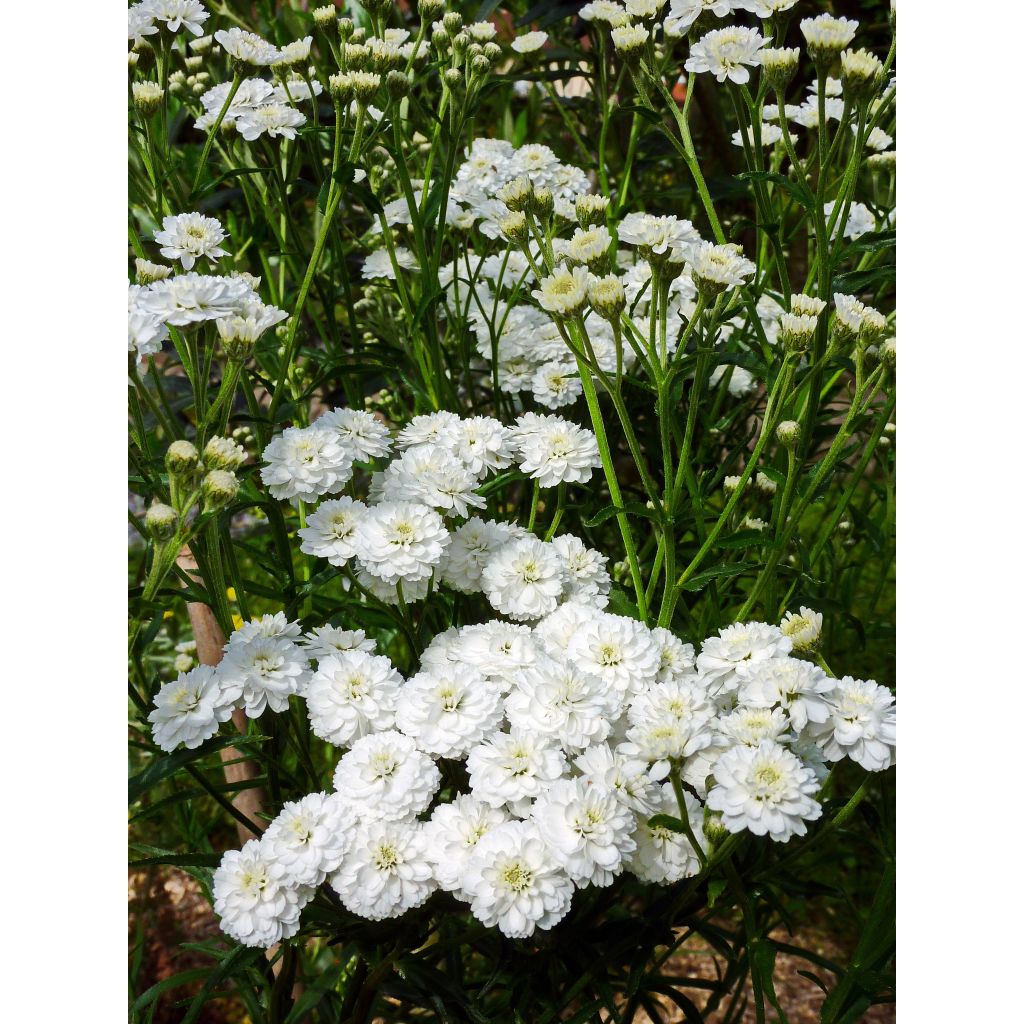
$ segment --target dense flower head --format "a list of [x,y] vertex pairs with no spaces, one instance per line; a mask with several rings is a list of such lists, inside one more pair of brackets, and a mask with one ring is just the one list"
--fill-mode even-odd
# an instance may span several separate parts
[[194,212],[164,217],[163,229],[154,234],[154,240],[161,246],[160,253],[167,259],[180,261],[183,268],[187,271],[191,270],[198,258],[205,258],[213,262],[228,252],[219,246],[227,237],[218,219]]
[[357,814],[338,794],[312,793],[298,801],[286,802],[277,817],[268,825],[261,842],[265,855],[283,870],[284,881],[291,886],[319,886],[338,867],[351,844]]
[[686,70],[694,73],[711,72],[720,83],[728,79],[734,83],[743,84],[750,80],[749,68],[758,66],[761,61],[760,51],[767,41],[757,29],[741,26],[731,26],[710,31],[693,45],[684,66]]
[[154,709],[147,718],[153,726],[153,740],[160,748],[169,752],[182,745],[190,749],[197,747],[216,733],[221,723],[230,718],[233,704],[224,699],[217,670],[203,664],[179,674],[175,680],[164,684],[154,698]]
[[261,478],[274,498],[313,502],[322,495],[339,491],[352,476],[352,455],[329,431],[314,428],[289,427],[274,438],[263,452],[264,466],[261,470]]
[[846,675],[837,682],[828,697],[828,717],[816,730],[819,743],[827,760],[835,761],[848,757],[867,771],[883,771],[892,764],[895,745],[895,699],[891,691],[872,680],[862,681]]
[[565,570],[557,552],[551,544],[546,544],[533,536],[506,543],[490,558],[482,573],[481,582],[482,588],[491,604],[496,610],[516,620],[535,620],[553,611],[564,590]]
[[355,541],[361,562],[368,572],[389,584],[412,583],[428,578],[439,563],[449,540],[449,535],[439,514],[425,505],[409,502],[386,502],[368,509],[361,516],[356,530]]
[[389,730],[393,727],[402,685],[401,677],[388,658],[353,649],[321,657],[307,687],[306,701],[310,726],[317,736],[337,746],[349,746],[353,741],[371,733]]

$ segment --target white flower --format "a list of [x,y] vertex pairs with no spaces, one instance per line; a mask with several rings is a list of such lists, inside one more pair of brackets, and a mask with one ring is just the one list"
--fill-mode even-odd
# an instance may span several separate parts
[[323,501],[308,518],[306,526],[297,530],[301,541],[300,550],[304,553],[327,559],[332,565],[343,566],[358,553],[355,534],[358,524],[367,511],[367,505],[346,495],[340,498]]
[[511,532],[507,524],[473,517],[469,519],[454,530],[440,566],[440,574],[445,583],[454,589],[467,593],[475,593],[481,591],[483,570],[495,551],[511,540]]
[[[760,128],[760,144],[765,148],[773,145],[782,139],[783,133],[780,125],[769,123],[761,123]],[[732,134],[732,143],[740,148],[744,145],[744,134],[738,130]],[[746,128],[745,133],[748,144],[753,147],[755,140],[754,125]]]
[[820,725],[828,719],[829,713],[828,699],[836,684],[835,680],[828,677],[822,670],[806,661],[787,657],[770,659],[742,667],[737,671],[743,681],[740,691],[740,699],[745,703],[759,707],[771,707],[778,705],[785,710],[797,732],[803,731],[809,724]]
[[491,605],[498,611],[518,620],[537,619],[553,611],[563,591],[564,572],[561,560],[553,546],[534,537],[526,537],[511,542],[500,548],[488,562],[482,573],[481,585]]
[[308,657],[321,659],[333,656],[343,652],[354,651],[373,653],[376,648],[376,641],[368,638],[362,629],[349,630],[332,626],[323,626],[306,633],[298,643],[305,648]]
[[755,272],[755,265],[743,256],[738,247],[730,244],[716,245],[710,242],[702,242],[691,255],[691,265],[693,276],[699,282],[708,282],[718,286],[719,290],[742,286],[746,278]]
[[190,271],[198,258],[207,257],[212,263],[228,252],[219,245],[227,238],[219,220],[195,212],[191,212],[163,218],[163,230],[154,233],[154,241],[161,246],[160,252],[166,259],[179,260],[186,271]]
[[729,378],[727,389],[729,394],[735,397],[742,397],[753,391],[755,386],[755,381],[752,373],[743,367],[733,364],[722,364],[713,371],[709,378],[709,385],[716,386],[723,379],[728,369],[732,371]]
[[767,42],[756,29],[740,26],[730,26],[725,28],[710,31],[691,47],[689,56],[684,65],[685,70],[696,73],[711,72],[720,83],[727,79],[738,84],[744,84],[750,80],[749,67],[761,64],[760,50]]
[[[854,201],[850,206],[843,232],[843,236],[852,239],[858,238],[864,234],[874,231],[876,227],[875,217],[865,205]],[[835,201],[824,204],[823,211],[827,222],[831,217],[835,208]],[[839,220],[838,218],[833,233],[833,239],[837,235],[839,228]]]
[[398,588],[395,584],[387,583],[378,576],[372,575],[356,560],[358,584],[366,590],[375,598],[382,603],[390,605],[411,604],[421,600],[426,597],[431,585],[431,578],[427,577],[411,582],[402,582],[401,602],[399,599]]
[[350,455],[329,432],[310,428],[290,427],[274,438],[263,452],[262,457],[266,465],[261,468],[261,478],[274,498],[314,502],[320,495],[340,491],[352,476],[352,460]]
[[296,129],[306,123],[306,116],[287,103],[273,102],[252,110],[241,113],[235,122],[237,130],[246,141],[253,141],[265,134],[272,138],[279,136],[290,139],[296,139]]
[[733,0],[733,5],[736,10],[748,10],[762,20],[766,20],[774,14],[785,12],[794,6],[797,0]]
[[380,478],[381,484],[380,497],[386,501],[415,501],[461,516],[468,516],[470,507],[484,507],[487,501],[475,492],[479,481],[454,454],[436,445],[428,446],[422,445],[411,449],[390,463]]
[[471,898],[462,887],[462,880],[469,858],[478,843],[490,830],[510,820],[502,810],[490,806],[467,794],[459,794],[449,803],[439,804],[422,828],[427,842],[427,857],[432,863],[436,880],[441,888],[454,894],[458,899],[468,902]]
[[511,48],[518,53],[523,54],[534,52],[544,46],[548,38],[548,33],[541,31],[533,31],[524,33],[512,41]]
[[252,296],[252,290],[242,278],[204,275],[191,272],[158,281],[140,290],[136,296],[136,308],[156,315],[164,322],[173,326],[182,326],[239,314]]
[[620,701],[600,678],[580,671],[572,664],[541,656],[535,664],[517,673],[512,691],[505,701],[505,710],[512,727],[554,739],[567,751],[580,751],[592,742],[601,743],[609,736],[612,722],[620,710]]
[[[274,88],[270,83],[258,78],[247,78],[242,80],[223,118],[223,123],[234,124],[243,113],[251,112],[274,100]],[[205,113],[196,119],[195,126],[199,131],[208,131],[212,129],[230,93],[232,82],[225,82],[206,91],[199,97]]]
[[895,698],[889,689],[871,680],[863,681],[846,676],[839,680],[829,698],[830,712],[828,720],[815,730],[817,741],[827,759],[835,762],[847,756],[868,771],[885,771],[892,763],[895,740]]
[[359,916],[375,921],[397,917],[425,902],[436,887],[427,855],[427,846],[422,824],[418,822],[373,821],[357,828],[352,846],[341,867],[330,879],[331,887],[337,892],[346,908]]
[[737,5],[733,0],[671,0],[670,8],[664,22],[664,31],[667,36],[682,37],[686,36],[689,29],[702,14],[709,12],[720,18],[726,17]]
[[475,477],[480,478],[488,473],[509,466],[513,460],[508,429],[497,420],[490,417],[478,416],[460,421],[454,432],[452,452]]
[[368,734],[393,728],[402,680],[387,657],[374,655],[358,650],[350,650],[321,658],[307,688],[307,711],[312,730],[319,737],[337,746],[346,746]]
[[275,639],[279,638],[294,639],[299,637],[301,633],[301,628],[298,621],[289,621],[286,615],[281,612],[261,616],[245,623],[231,634],[229,645],[234,647],[257,638],[264,639]]
[[577,779],[563,779],[555,782],[536,799],[531,815],[554,857],[578,885],[608,886],[622,870],[624,858],[637,848],[632,836],[636,822],[632,811],[624,805],[612,791]]
[[736,690],[741,680],[736,671],[741,666],[748,667],[752,664],[789,655],[793,642],[776,627],[760,622],[734,623],[719,631],[719,636],[704,640],[696,665],[712,693]]
[[[396,276],[395,267],[387,250],[380,249],[371,253],[363,263],[362,274],[365,279],[384,278],[394,280]],[[419,266],[414,254],[408,249],[404,247],[395,247],[395,261],[400,268],[408,270],[418,270]]]
[[607,24],[614,27],[627,23],[630,19],[623,6],[611,0],[592,0],[579,9],[579,16],[584,20]]
[[782,616],[782,621],[777,625],[784,635],[793,640],[793,649],[799,652],[813,649],[816,645],[821,634],[821,627],[822,619],[820,611],[815,611],[811,608],[801,607],[800,612],[788,611]]
[[232,704],[223,700],[217,671],[210,666],[200,665],[189,671],[178,675],[177,679],[164,684],[154,698],[154,709],[147,718],[153,726],[153,741],[163,750],[169,752],[182,744],[191,750],[197,747],[217,733],[220,723],[231,717]]
[[255,33],[235,27],[218,31],[213,36],[227,54],[236,60],[254,66],[268,66],[280,56],[277,48]]
[[246,946],[266,948],[294,935],[298,930],[301,910],[315,893],[311,887],[297,887],[286,884],[284,868],[269,857],[259,840],[252,839],[239,850],[226,852],[213,876],[214,911],[219,915],[222,930],[232,938]]
[[576,402],[582,392],[582,383],[578,375],[577,367],[565,362],[553,361],[542,364],[533,375],[530,385],[535,402],[547,408],[554,409]]
[[658,682],[666,682],[696,676],[694,648],[692,644],[685,644],[669,630],[661,627],[656,627],[651,630],[653,639],[659,648],[660,656],[658,672],[656,678]]
[[327,412],[314,421],[313,426],[317,429],[329,431],[351,452],[354,461],[364,462],[376,457],[384,456],[391,450],[391,440],[387,426],[370,412],[348,408],[339,408]]
[[356,814],[339,794],[311,793],[298,801],[286,802],[278,815],[266,828],[261,845],[264,856],[283,869],[285,884],[292,886],[319,886],[329,874],[337,869],[350,846],[356,822]]
[[463,878],[463,888],[470,898],[472,913],[487,927],[497,927],[509,938],[528,938],[537,929],[552,929],[569,911],[573,890],[572,883],[554,859],[533,822],[509,822],[492,828],[476,845],[467,863]]
[[161,350],[163,342],[169,337],[168,328],[157,315],[140,310],[130,308],[128,315],[128,351],[135,354],[137,363],[141,363],[144,358]]
[[335,789],[354,805],[360,814],[369,819],[397,820],[414,816],[427,808],[441,781],[440,773],[430,757],[418,749],[411,738],[392,730],[365,736],[355,741],[338,763],[334,776]]
[[614,793],[623,804],[638,814],[652,814],[656,801],[657,783],[648,775],[648,763],[634,754],[626,744],[614,749],[607,743],[594,743],[574,759],[574,764],[584,782],[602,787]]
[[628,720],[631,726],[626,733],[631,752],[658,767],[650,773],[656,779],[664,778],[670,769],[669,761],[687,758],[711,745],[713,738],[711,726],[716,711],[703,688],[694,681],[676,680],[654,684],[642,690],[629,705]]
[[[636,849],[627,859],[626,868],[642,881],[662,885],[668,885],[699,873],[700,860],[686,835],[661,826],[650,827],[649,818],[657,814],[679,818],[679,808],[671,783],[665,783],[655,794],[652,814],[637,815],[638,823],[634,836]],[[691,829],[699,843],[703,826],[703,807],[690,793],[684,793],[684,800]]]
[[402,688],[396,710],[396,728],[414,739],[421,750],[440,757],[460,758],[499,726],[503,717],[501,691],[487,683],[481,675],[468,666],[453,663],[446,666],[422,671],[410,678]]
[[563,775],[567,767],[563,753],[545,737],[520,729],[512,728],[509,733],[498,733],[469,752],[466,763],[473,795],[496,808],[506,804],[516,813],[523,812],[531,801],[547,788],[549,784]]
[[128,39],[130,43],[137,44],[146,36],[156,34],[159,30],[154,24],[154,17],[150,10],[146,0],[131,5],[128,10]]
[[610,35],[615,48],[625,54],[634,53],[644,48],[650,38],[650,30],[642,24],[626,23],[612,28]]
[[611,583],[610,577],[605,567],[609,558],[595,549],[587,548],[579,538],[570,534],[564,534],[553,539],[551,543],[562,562],[565,570],[565,598],[588,603],[597,608],[602,608],[607,604]]
[[569,644],[573,636],[583,623],[598,616],[600,612],[590,604],[569,600],[560,605],[550,615],[546,616],[534,626],[533,633],[541,642],[543,650],[557,660],[563,660],[567,652]]
[[520,670],[533,664],[536,659],[536,647],[530,627],[497,620],[492,620],[486,623],[467,626],[460,630],[458,638],[452,649],[452,654],[457,661],[473,667],[484,678],[498,683],[503,692],[508,690]]
[[362,516],[356,530],[355,541],[361,563],[369,573],[392,585],[407,582],[413,583],[428,578],[439,563],[445,548],[449,542],[449,535],[439,514],[425,505],[408,502],[383,503],[370,508]]
[[589,271],[584,267],[557,267],[552,274],[541,279],[538,288],[530,292],[543,309],[560,317],[570,318],[575,316],[585,308],[587,301],[587,291],[590,278]]
[[813,18],[804,18],[799,25],[807,44],[808,51],[815,60],[818,56],[835,57],[852,42],[859,23],[855,20],[848,19],[844,17],[837,18],[827,14],[823,14]]
[[[619,241],[646,250],[655,255],[666,256],[670,262],[678,263],[688,256],[701,241],[700,236],[690,221],[679,219],[672,215],[656,216],[651,214],[634,212],[623,218],[617,229]],[[647,270],[650,277],[649,264]]]
[[730,713],[720,718],[717,723],[718,730],[732,743],[755,747],[762,741],[766,739],[781,743],[787,742],[794,737],[788,731],[791,722],[782,708],[740,706]]
[[225,695],[239,694],[247,715],[252,718],[260,717],[267,708],[279,713],[287,710],[289,698],[295,694],[303,694],[309,678],[309,664],[304,652],[289,639],[259,637],[245,642],[232,642],[227,646],[224,658],[219,667],[222,689]]
[[196,36],[202,35],[204,22],[209,18],[209,13],[199,0],[143,0],[142,4],[132,5],[136,8],[141,8],[145,16],[164,23],[168,31],[177,32],[182,26]]
[[583,624],[570,641],[566,658],[581,670],[598,676],[621,697],[634,693],[656,676],[660,663],[660,650],[649,629],[635,620],[616,615],[601,613]]
[[737,746],[722,753],[714,768],[715,785],[708,794],[707,807],[721,812],[723,826],[732,833],[748,830],[756,835],[769,835],[774,841],[787,842],[791,836],[807,834],[806,822],[819,819],[822,812],[821,805],[813,798],[819,787],[814,771],[806,766],[791,752],[772,740],[763,740],[757,747]]
[[547,417],[548,422],[541,425],[537,431],[521,437],[519,444],[519,462],[523,471],[539,481],[542,487],[553,487],[560,483],[585,483],[591,479],[593,469],[601,465],[596,439],[593,432],[557,417]]
[[448,450],[454,446],[462,428],[462,420],[457,414],[442,410],[434,413],[415,416],[409,422],[399,433],[396,442],[396,448],[407,449],[425,445],[429,446],[438,445]]

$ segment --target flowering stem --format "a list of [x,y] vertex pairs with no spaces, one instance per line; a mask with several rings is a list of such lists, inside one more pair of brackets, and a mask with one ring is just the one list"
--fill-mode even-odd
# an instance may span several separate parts
[[535,478],[533,486],[529,516],[527,527],[530,532],[533,532],[536,520],[540,494],[540,480]]
[[689,820],[689,813],[687,809],[684,793],[679,775],[679,767],[674,764],[670,773],[670,779],[679,810],[679,819],[686,835],[697,856],[702,869],[707,863],[707,856],[696,838]]

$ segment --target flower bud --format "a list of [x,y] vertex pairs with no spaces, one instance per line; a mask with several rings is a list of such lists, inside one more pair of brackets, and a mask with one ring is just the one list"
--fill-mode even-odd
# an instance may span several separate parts
[[370,13],[375,13],[383,15],[390,12],[392,5],[392,0],[361,0],[361,5]]
[[620,317],[626,306],[626,298],[624,288],[621,281],[614,275],[609,275],[605,277],[592,279],[588,287],[588,298],[591,305],[597,314],[604,319],[614,324],[618,323]]
[[200,460],[198,451],[192,443],[186,440],[179,440],[172,443],[169,447],[165,457],[165,464],[168,472],[171,476],[189,478],[197,472]]
[[350,40],[355,32],[355,23],[348,17],[337,19],[336,25],[339,36],[343,42]]
[[444,5],[443,0],[420,0],[417,6],[419,15],[422,22],[429,23],[436,21],[441,15],[444,9]]
[[463,25],[463,20],[461,15],[456,12],[448,12],[443,17],[442,22],[445,29],[449,34],[453,36],[461,30]]
[[337,11],[333,5],[326,5],[313,10],[312,14],[315,26],[326,33],[330,34],[337,31],[338,26]]
[[371,72],[353,71],[350,76],[356,101],[360,105],[366,106],[376,97],[381,85],[381,75]]
[[758,494],[764,497],[772,497],[775,495],[777,488],[776,482],[763,472],[758,472],[754,479],[754,487]]
[[796,448],[800,441],[801,435],[801,428],[799,423],[794,420],[787,420],[779,423],[776,428],[776,436],[780,444],[787,449],[792,450]]
[[451,42],[451,38],[448,32],[444,29],[443,25],[437,24],[434,29],[431,36],[431,43],[439,53],[443,53],[447,48]]
[[177,532],[179,519],[177,512],[169,506],[158,501],[154,501],[146,513],[145,522],[150,533],[156,543],[164,543],[173,538]]
[[807,351],[813,340],[818,321],[817,316],[803,315],[797,315],[793,313],[782,313],[779,317],[779,338],[786,349],[791,352],[800,353]]
[[575,210],[578,222],[585,229],[593,225],[605,223],[610,200],[605,196],[585,194],[576,197]]
[[808,53],[821,70],[825,70],[851,42],[859,23],[844,17],[836,18],[826,13],[816,17],[803,19],[799,25],[805,39]]
[[793,314],[801,316],[809,316],[818,317],[825,309],[827,305],[824,301],[813,296],[808,295],[802,294],[792,294],[790,302],[790,309]]
[[187,672],[194,666],[195,662],[191,655],[187,653],[180,653],[176,655],[173,664],[174,670],[178,672]]
[[877,310],[868,306],[864,306],[857,338],[857,345],[865,347],[872,345],[878,341],[887,328],[886,318]]
[[456,89],[460,87],[462,83],[462,74],[457,68],[447,68],[443,74],[443,79],[446,86],[450,89]]
[[232,471],[242,465],[245,461],[247,456],[244,448],[233,439],[217,436],[213,436],[207,443],[203,451],[203,464],[211,470],[228,470]]
[[507,183],[496,191],[495,196],[510,210],[515,212],[524,211],[531,208],[533,200],[533,186],[530,180],[524,176],[520,176]]
[[521,244],[526,242],[529,235],[524,212],[518,211],[513,211],[500,220],[498,225],[501,233],[509,241]]
[[365,69],[370,63],[373,55],[370,49],[366,46],[360,43],[354,42],[350,42],[346,45],[345,52],[345,64],[350,73],[356,71]]
[[492,63],[500,58],[502,54],[501,46],[493,42],[487,42],[483,48],[483,53]]
[[641,24],[626,24],[612,29],[611,37],[617,51],[626,62],[638,61],[642,56],[650,36],[649,30]]
[[153,263],[138,257],[135,261],[137,280],[138,285],[146,285],[156,281],[166,279],[172,272],[170,267],[165,266]]
[[793,79],[798,69],[799,57],[799,51],[795,48],[766,48],[761,50],[762,69],[768,81],[776,92],[781,95]]
[[328,87],[331,97],[341,106],[346,106],[352,99],[354,91],[352,82],[349,73],[342,73],[340,74],[332,74],[328,80]]
[[791,639],[793,652],[799,654],[805,654],[813,651],[817,648],[820,641],[823,619],[822,614],[806,607],[801,607],[799,613],[787,612],[780,624],[780,629],[783,634]]
[[742,479],[742,475],[731,475],[725,477],[723,481],[723,491],[727,496],[731,495],[738,490]]
[[204,61],[201,56],[190,56],[185,58],[184,62],[186,70],[194,73],[198,71],[202,68]]
[[189,49],[192,53],[199,54],[206,52],[210,49],[214,40],[212,35],[203,35],[192,40],[189,44]]
[[723,817],[721,813],[712,811],[705,809],[703,826],[702,830],[704,835],[713,848],[722,842],[728,837],[729,833],[723,822]]
[[552,191],[544,186],[533,190],[531,204],[532,212],[539,218],[543,219],[548,217],[552,214],[554,206],[554,199]]
[[234,501],[238,494],[240,484],[233,473],[225,470],[214,470],[207,474],[203,481],[202,490],[205,511],[215,511],[226,507]]
[[844,94],[852,99],[859,99],[874,92],[882,78],[882,62],[872,53],[864,48],[859,50],[845,50],[841,55],[841,76]]
[[394,70],[387,73],[386,81],[386,88],[389,95],[393,100],[399,100],[410,94],[411,84],[409,76],[400,71]]
[[365,29],[361,27],[354,27],[350,35],[350,40],[353,44],[362,45],[368,36]]
[[150,81],[141,81],[132,84],[132,90],[133,100],[137,109],[141,115],[148,118],[154,115],[160,108],[163,98],[163,92],[158,83]]
[[484,76],[488,74],[491,68],[490,62],[482,53],[472,58],[471,65],[472,71],[479,76]]
[[466,53],[469,45],[470,39],[467,33],[463,32],[458,32],[452,36],[451,42],[452,48],[457,56],[461,56]]
[[133,71],[137,66],[139,62],[139,53],[133,49],[128,52],[128,64],[129,72]]

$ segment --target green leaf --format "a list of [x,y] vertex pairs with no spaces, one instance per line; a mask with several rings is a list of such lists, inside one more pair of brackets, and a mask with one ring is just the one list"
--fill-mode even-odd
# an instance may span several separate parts
[[750,569],[756,568],[756,563],[727,563],[708,570],[689,579],[682,585],[682,589],[692,592],[700,591],[710,582],[717,579],[734,577]]
[[727,887],[727,883],[725,879],[713,879],[709,881],[707,889],[707,899],[709,908],[713,907]]
[[601,524],[613,516],[622,513],[627,515],[638,516],[658,522],[662,522],[663,516],[659,511],[648,507],[645,503],[637,502],[630,502],[622,506],[610,505],[604,507],[593,516],[582,521],[584,527],[591,528]]
[[265,951],[259,948],[239,947],[231,951],[209,975],[196,999],[190,1005],[188,1011],[180,1024],[194,1024],[199,1018],[200,1011],[213,994],[215,988],[236,973],[240,973],[259,960],[265,955]]
[[651,817],[648,821],[648,827],[652,829],[659,828],[664,828],[676,833],[685,834],[686,830],[683,822],[679,819],[671,815],[665,814],[658,814]]
[[782,174],[767,172],[743,172],[736,176],[743,180],[771,182],[784,191],[788,192],[798,203],[806,209],[811,210],[814,205],[814,197],[807,187],[801,183],[790,179]]
[[884,284],[894,284],[896,279],[896,267],[890,264],[863,270],[856,270],[838,275],[833,279],[833,291],[848,294],[856,294],[868,291],[876,291]]
[[227,747],[245,741],[246,737],[228,736],[214,737],[195,749],[182,749],[155,759],[145,769],[129,779],[128,790],[129,803],[134,803],[148,790],[187,764]]

